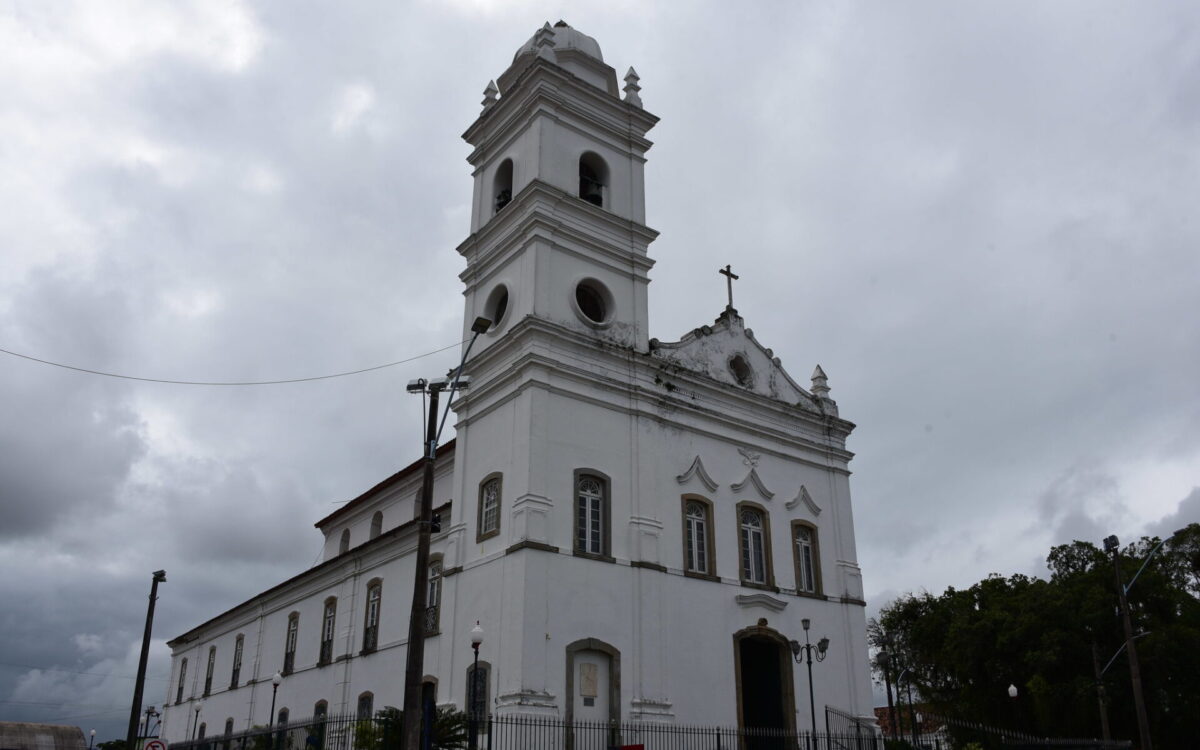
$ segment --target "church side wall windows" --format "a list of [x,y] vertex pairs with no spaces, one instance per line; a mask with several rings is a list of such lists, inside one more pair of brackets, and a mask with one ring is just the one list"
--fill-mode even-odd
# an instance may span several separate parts
[[242,663],[244,647],[244,635],[240,634],[236,638],[234,648],[233,660],[231,674],[230,689],[237,689],[240,679],[240,671]]
[[493,181],[493,214],[497,213],[511,202],[513,195],[513,163],[511,159],[505,159],[498,168]]
[[183,700],[183,693],[185,684],[188,661],[185,657],[181,662],[175,703],[181,703]]
[[382,588],[382,579],[374,579],[369,582],[367,587],[366,608],[364,621],[363,642],[362,653],[372,653],[378,646],[379,625]]
[[330,597],[325,600],[322,622],[321,637],[318,665],[324,665],[328,664],[332,661],[336,619],[337,601],[336,597]]
[[208,696],[211,692],[213,676],[216,658],[216,646],[210,646],[208,653],[208,657],[205,677],[203,695]]
[[464,703],[467,709],[468,714],[474,713],[474,718],[479,719],[488,716],[489,696],[489,689],[490,663],[485,661],[479,661],[477,670],[473,664],[467,667],[466,693]]
[[442,586],[443,558],[439,555],[431,556],[428,572],[428,590],[425,628],[427,636],[440,633],[440,609]]
[[284,662],[282,672],[283,675],[287,675],[293,672],[295,664],[295,655],[298,637],[298,630],[299,612],[293,612],[288,616],[284,654]]
[[769,517],[766,510],[756,504],[748,502],[739,502],[737,506],[739,529],[740,576],[743,585],[774,588],[770,541]]
[[202,740],[206,737],[206,722],[201,722],[198,728],[197,733],[197,739]]
[[792,536],[796,577],[796,588],[798,593],[818,596],[822,595],[817,528],[810,523],[803,521],[792,521]]
[[682,498],[684,570],[686,575],[710,578],[716,578],[715,550],[712,504],[700,496],[686,495]]
[[377,511],[372,517],[369,535],[369,539],[375,539],[382,533],[383,516],[382,511]]
[[231,716],[225,720],[224,729],[224,735],[227,736],[231,735],[233,732],[234,720]]
[[343,554],[349,551],[350,545],[350,529],[344,529],[341,535],[339,546],[339,554]]
[[574,547],[575,554],[610,559],[610,504],[609,491],[610,483],[607,477],[591,470],[576,470],[574,486],[575,490]]
[[599,207],[604,207],[608,182],[608,169],[603,159],[593,152],[586,152],[580,156],[579,165],[579,197],[588,202]]
[[372,717],[373,713],[373,702],[374,698],[373,693],[368,691],[360,694],[357,701],[357,709],[356,713],[358,719],[368,719]]
[[484,479],[480,485],[477,518],[477,543],[494,536],[498,535],[500,528],[500,520],[502,481],[502,474],[494,473]]

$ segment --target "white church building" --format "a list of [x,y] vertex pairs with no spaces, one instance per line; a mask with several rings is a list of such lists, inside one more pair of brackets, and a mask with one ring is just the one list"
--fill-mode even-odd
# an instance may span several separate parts
[[[466,708],[473,655],[468,634],[478,620],[485,633],[479,659],[478,702],[489,714],[806,730],[810,725],[808,680],[788,641],[828,637],[827,659],[813,666],[817,722],[823,727],[825,706],[864,718],[872,716],[862,580],[856,557],[846,440],[854,425],[841,418],[819,366],[805,388],[785,372],[773,350],[759,342],[730,303],[716,318],[670,343],[649,337],[647,296],[654,230],[646,226],[643,173],[655,116],[644,110],[632,67],[621,86],[595,40],[561,22],[540,28],[486,92],[481,113],[465,132],[474,179],[470,232],[463,242],[464,333],[478,315],[493,322],[476,343],[465,369],[474,383],[453,402],[456,437],[440,448],[433,495],[442,528],[433,535],[424,662],[425,684],[438,704]],[[286,717],[370,712],[403,704],[404,670],[417,540],[416,513],[421,474],[419,461],[387,478],[315,524],[326,539],[321,563],[174,638],[162,733],[169,742],[242,731]]]

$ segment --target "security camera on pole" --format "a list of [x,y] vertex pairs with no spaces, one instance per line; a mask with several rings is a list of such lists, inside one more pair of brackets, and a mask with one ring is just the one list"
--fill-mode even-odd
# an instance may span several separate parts
[[[491,321],[479,316],[471,326],[472,336],[464,350],[459,367],[455,370],[452,383],[445,378],[429,380],[420,379],[409,382],[407,392],[430,396],[425,445],[423,452],[423,471],[418,524],[418,541],[415,565],[414,586],[410,615],[403,711],[403,750],[421,750],[421,726],[421,682],[424,671],[423,662],[428,585],[428,561],[433,520],[432,501],[435,461],[439,437],[455,392],[469,387],[469,379],[461,374],[475,340],[491,327]],[[439,425],[438,414],[439,395],[444,390],[448,391],[446,410]]]

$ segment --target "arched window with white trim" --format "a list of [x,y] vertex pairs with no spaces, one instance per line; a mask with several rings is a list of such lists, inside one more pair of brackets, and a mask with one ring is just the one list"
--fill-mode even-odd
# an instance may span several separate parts
[[743,584],[765,587],[774,587],[771,558],[769,520],[766,511],[755,504],[744,502],[737,505],[739,529],[740,577]]

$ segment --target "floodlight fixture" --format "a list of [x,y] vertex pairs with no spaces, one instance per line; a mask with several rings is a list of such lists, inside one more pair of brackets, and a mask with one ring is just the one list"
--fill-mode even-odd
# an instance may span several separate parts
[[460,391],[464,391],[470,388],[472,381],[471,376],[464,375],[458,378],[456,386],[456,390]]
[[159,570],[152,573],[154,581],[160,582],[164,582],[167,580],[165,570]]
[[473,322],[470,329],[473,333],[478,334],[484,333],[492,327],[492,321],[485,317],[477,317]]
[[448,378],[444,377],[435,378],[429,379],[427,386],[430,391],[441,391],[446,389],[450,382]]
[[1104,547],[1106,552],[1114,552],[1119,546],[1118,536],[1114,535],[1111,535],[1104,539]]
[[417,378],[419,379],[410,380],[406,387],[407,393],[423,393],[428,382],[423,378]]

